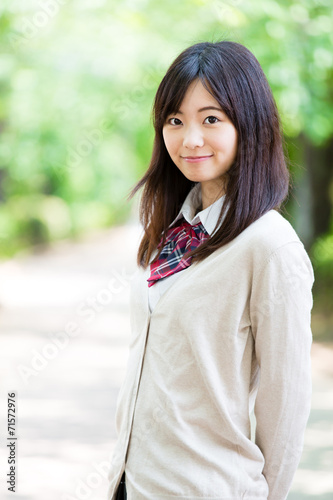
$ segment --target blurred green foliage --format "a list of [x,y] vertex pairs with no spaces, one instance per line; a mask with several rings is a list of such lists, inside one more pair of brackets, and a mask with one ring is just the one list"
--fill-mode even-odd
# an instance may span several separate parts
[[[332,222],[318,240],[316,231],[311,231],[311,201],[302,144],[306,141],[311,147],[324,148],[333,141],[333,9],[331,0],[228,0],[169,0],[166,4],[155,0],[9,0],[2,0],[0,12],[0,257],[5,258],[15,254],[20,249],[78,235],[95,227],[104,227],[123,222],[128,218],[132,206],[126,202],[126,195],[148,166],[153,136],[150,115],[154,94],[167,67],[182,49],[199,41],[229,39],[245,44],[258,58],[272,87],[281,115],[295,183],[295,197],[289,202],[288,211],[297,230],[306,239],[319,277],[333,281]],[[322,166],[327,171],[333,163]]]

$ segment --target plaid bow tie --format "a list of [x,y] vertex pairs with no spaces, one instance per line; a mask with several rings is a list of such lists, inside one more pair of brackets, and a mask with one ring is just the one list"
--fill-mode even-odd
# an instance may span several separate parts
[[[183,258],[185,253],[196,248],[210,237],[203,225],[199,223],[192,226],[183,218],[176,227],[169,228],[167,233],[164,247],[157,261],[150,264],[150,276],[148,279],[148,287],[154,285],[158,280],[180,271],[191,265],[192,257]],[[162,242],[162,239],[157,247],[159,248]]]

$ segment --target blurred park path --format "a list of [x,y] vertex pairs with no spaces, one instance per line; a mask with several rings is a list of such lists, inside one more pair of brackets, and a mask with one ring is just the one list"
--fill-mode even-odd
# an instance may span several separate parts
[[[125,370],[128,352],[129,330],[129,284],[135,268],[136,249],[141,235],[139,227],[135,222],[96,233],[77,242],[61,242],[46,251],[30,255],[22,255],[0,264],[0,457],[1,467],[0,498],[13,498],[7,490],[6,475],[9,470],[6,444],[7,432],[7,392],[16,392],[17,410],[16,434],[18,438],[16,451],[17,457],[16,500],[106,500],[107,483],[106,474],[116,435],[114,421],[116,398]],[[333,346],[314,343],[312,351],[313,366],[313,393],[312,410],[306,433],[303,456],[288,498],[292,500],[333,500]]]

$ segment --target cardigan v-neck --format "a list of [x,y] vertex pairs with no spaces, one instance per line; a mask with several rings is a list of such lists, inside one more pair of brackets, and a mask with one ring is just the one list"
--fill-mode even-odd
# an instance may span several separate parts
[[[115,500],[118,485],[125,470],[128,500],[218,500],[286,500],[302,451],[304,433],[311,405],[311,362],[310,353],[312,338],[310,323],[313,276],[312,266],[304,247],[290,224],[276,211],[272,210],[253,223],[236,238],[200,262],[195,262],[160,298],[150,314],[148,304],[147,270],[139,268],[131,281],[131,331],[127,372],[118,395],[116,417],[117,439],[109,472],[108,500]],[[253,410],[256,418],[255,439],[251,439],[250,414]]]
[[[200,222],[208,233],[211,237],[216,226],[221,209],[225,199],[225,195],[222,196],[213,203],[204,209],[200,210],[196,213],[197,208],[201,205],[202,201],[201,190],[201,184],[197,183],[192,188],[186,197],[179,212],[176,217],[169,226],[170,227],[182,217],[190,224],[194,225]],[[149,307],[149,311],[152,312],[157,303],[165,292],[179,279],[184,277],[193,264],[192,263],[189,267],[162,279],[157,281],[152,287],[149,287],[148,295]],[[155,251],[151,257],[150,262],[153,260],[157,252]],[[149,276],[149,274],[147,270],[147,280]],[[218,227],[220,227],[222,221],[221,221]]]

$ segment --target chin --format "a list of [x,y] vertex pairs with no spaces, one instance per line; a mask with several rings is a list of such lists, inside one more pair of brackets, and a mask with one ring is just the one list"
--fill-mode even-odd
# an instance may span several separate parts
[[192,176],[186,175],[184,175],[186,178],[192,182],[201,182],[205,180],[206,179],[204,179],[200,176],[190,175]]
[[192,174],[194,175],[186,175],[185,177],[189,180],[193,182],[203,182],[213,180],[211,179],[213,178],[202,175],[196,174],[198,175]]

